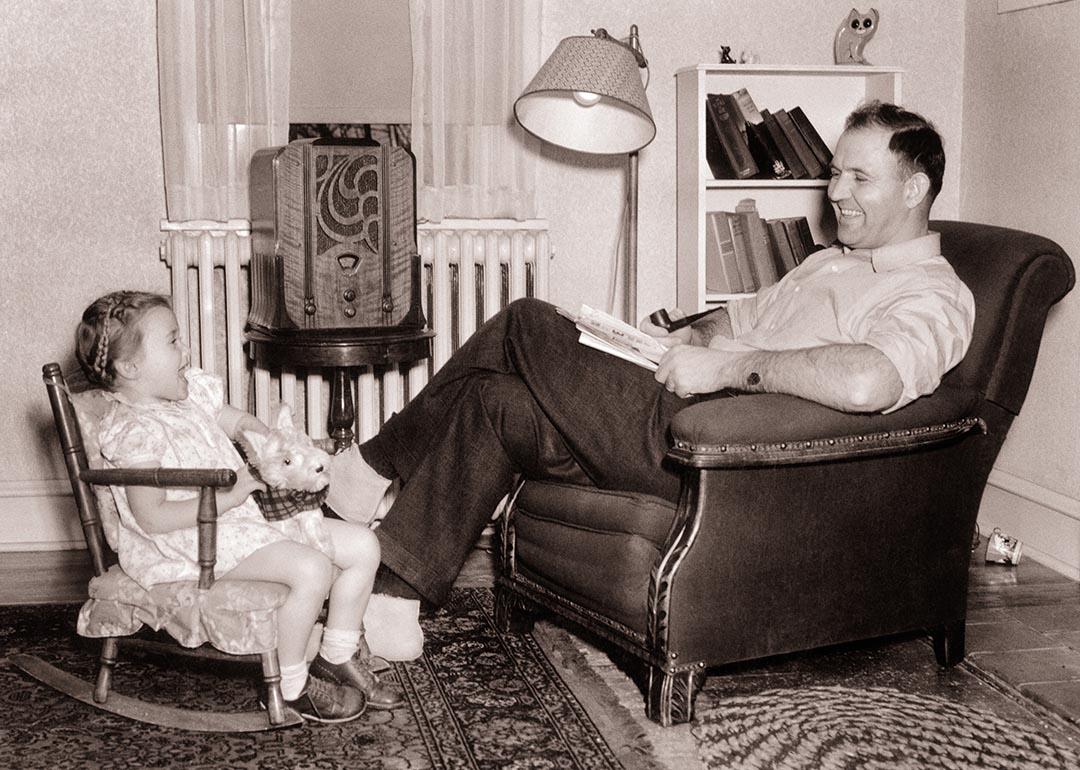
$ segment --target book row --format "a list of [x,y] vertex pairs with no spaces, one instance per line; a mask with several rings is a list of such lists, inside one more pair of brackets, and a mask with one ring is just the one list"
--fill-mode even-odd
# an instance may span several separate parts
[[800,106],[771,111],[758,108],[747,89],[741,88],[730,94],[720,93],[706,95],[706,158],[715,179],[812,179],[828,176],[832,153]]
[[763,219],[759,214],[754,199],[744,199],[738,203],[734,212],[716,211],[707,213],[706,242],[706,290],[711,293],[734,294],[754,292],[777,281],[807,256],[820,248],[814,241],[807,218],[803,216]]

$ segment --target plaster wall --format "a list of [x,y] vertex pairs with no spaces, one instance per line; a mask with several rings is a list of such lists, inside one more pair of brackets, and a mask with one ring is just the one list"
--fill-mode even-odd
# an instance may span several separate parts
[[[965,13],[964,110],[960,218],[1032,231],[1056,240],[1075,261],[1080,252],[1080,218],[1076,215],[1080,193],[1080,143],[1076,126],[1080,105],[1080,2],[1065,2],[999,14],[995,2],[968,0]],[[1028,397],[1005,442],[979,514],[983,529],[998,526],[1025,541],[1026,551],[1074,576],[1080,576],[1080,431],[1076,422],[1080,409],[1080,347],[1080,294],[1075,290],[1051,311]]]
[[[781,0],[684,0],[668,4],[639,0],[543,0],[542,54],[545,58],[564,36],[588,35],[591,29],[604,26],[614,37],[626,38],[631,24],[638,24],[642,46],[650,65],[647,94],[657,127],[656,139],[640,153],[638,316],[675,303],[676,191],[675,71],[702,62],[718,63],[720,45],[729,45],[735,57],[743,50],[756,53],[763,64],[832,65],[834,34],[853,6],[849,0],[826,0],[810,3]],[[550,220],[556,257],[552,267],[552,300],[571,309],[584,302],[597,307],[608,307],[614,253],[625,186],[625,158],[584,155],[543,145],[538,173],[539,215]],[[958,1],[880,0],[874,3],[881,16],[879,30],[863,52],[872,64],[904,67],[902,90],[904,104],[930,117],[942,132],[951,162],[933,216],[956,219],[959,209],[959,167],[961,143],[964,5]],[[621,286],[613,307],[621,310]]]
[[[18,540],[29,522],[40,521],[38,507],[64,491],[65,476],[40,375],[42,364],[54,360],[69,366],[75,325],[87,303],[104,292],[123,287],[167,292],[167,271],[158,256],[159,222],[164,212],[157,88],[154,4],[136,0],[114,0],[108,3],[25,2],[1,0],[0,9],[0,136],[0,281],[0,344],[4,369],[0,387],[0,499],[0,541]],[[64,531],[36,532],[34,540],[67,541]]]

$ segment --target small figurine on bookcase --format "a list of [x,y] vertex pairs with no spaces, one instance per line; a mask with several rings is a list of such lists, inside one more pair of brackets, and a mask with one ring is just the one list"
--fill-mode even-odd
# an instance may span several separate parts
[[737,62],[730,56],[731,46],[721,46],[720,51],[720,64],[733,64]]
[[876,9],[871,8],[868,14],[860,13],[857,9],[852,9],[837,30],[834,42],[834,58],[836,64],[870,64],[863,56],[863,49],[876,32],[879,21],[879,15]]

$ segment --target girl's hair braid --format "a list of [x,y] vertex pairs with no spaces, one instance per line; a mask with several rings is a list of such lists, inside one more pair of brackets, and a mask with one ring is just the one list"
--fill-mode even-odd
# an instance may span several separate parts
[[131,356],[141,346],[142,336],[138,323],[148,310],[157,307],[171,308],[169,300],[162,295],[138,291],[116,291],[99,298],[86,309],[76,331],[76,356],[90,384],[109,389],[114,387],[116,379],[116,362]]

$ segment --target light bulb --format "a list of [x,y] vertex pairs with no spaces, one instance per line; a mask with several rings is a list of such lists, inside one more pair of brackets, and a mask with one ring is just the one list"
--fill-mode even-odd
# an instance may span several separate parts
[[584,107],[590,107],[596,104],[601,100],[602,96],[593,92],[581,91],[573,91],[573,97],[576,103]]

